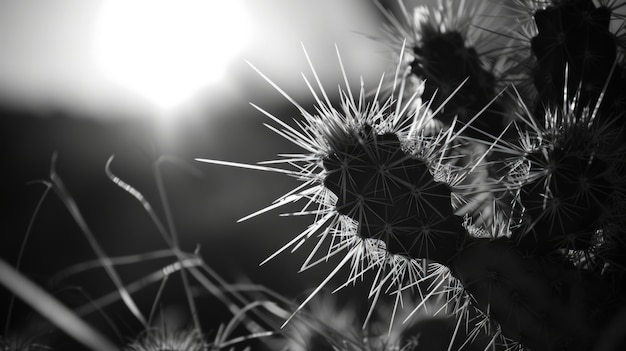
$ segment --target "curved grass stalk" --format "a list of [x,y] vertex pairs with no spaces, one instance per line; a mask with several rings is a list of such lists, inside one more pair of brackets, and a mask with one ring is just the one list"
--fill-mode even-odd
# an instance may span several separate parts
[[82,231],[96,255],[101,262],[102,266],[110,277],[124,303],[134,316],[147,328],[147,321],[125,287],[123,282],[114,268],[112,263],[100,245],[84,218],[77,204],[66,188],[62,180],[56,172],[55,167],[57,155],[55,153],[53,156],[50,176],[52,184],[52,188],[58,195]]

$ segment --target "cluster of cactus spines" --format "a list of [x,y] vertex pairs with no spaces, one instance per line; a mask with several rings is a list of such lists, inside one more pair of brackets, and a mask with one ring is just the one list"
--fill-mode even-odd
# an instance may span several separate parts
[[514,232],[520,247],[538,253],[549,253],[559,249],[570,250],[586,250],[592,247],[600,229],[606,239],[615,232],[615,225],[624,222],[621,215],[626,187],[623,153],[626,149],[619,141],[621,132],[612,125],[594,119],[593,112],[588,108],[579,110],[577,104],[572,102],[567,108],[545,112],[545,126],[529,125],[529,143],[525,145],[520,161],[525,164],[520,177],[518,166],[511,173],[513,182],[519,182],[518,200],[523,208],[522,222]]
[[[507,56],[501,55],[492,43],[498,38],[488,31],[477,27],[479,21],[481,26],[490,26],[486,24],[494,18],[485,12],[491,7],[482,2],[468,1],[440,1],[435,9],[420,5],[413,9],[412,13],[399,1],[402,16],[398,17],[387,13],[390,23],[387,29],[389,43],[395,52],[401,52],[404,57],[404,69],[407,81],[414,83],[407,86],[419,87],[421,91],[421,98],[436,106],[446,105],[433,118],[444,127],[450,127],[455,119],[457,128],[472,122],[472,127],[466,129],[464,134],[481,139],[485,139],[492,135],[498,136],[506,127],[505,98],[499,94],[508,78],[508,70],[512,66],[506,62]],[[477,114],[481,114],[480,118],[472,121]]]
[[463,219],[455,215],[451,203],[455,195],[452,189],[462,182],[472,165],[457,166],[451,162],[449,149],[463,131],[451,128],[433,135],[425,135],[425,126],[433,113],[426,108],[413,109],[416,94],[406,97],[402,89],[379,101],[381,90],[377,91],[372,102],[368,103],[362,86],[358,96],[353,96],[346,80],[339,108],[332,104],[323,87],[319,85],[322,93],[312,92],[318,99],[317,115],[311,114],[283,92],[300,111],[304,119],[296,129],[261,109],[261,111],[283,127],[274,131],[308,152],[301,155],[290,154],[286,159],[273,160],[271,164],[283,163],[297,167],[294,171],[265,165],[251,165],[204,159],[198,161],[290,174],[305,183],[279,199],[275,203],[251,216],[303,199],[308,203],[295,215],[314,214],[315,222],[269,258],[292,247],[298,248],[302,241],[317,235],[319,241],[301,268],[306,269],[341,252],[348,252],[339,265],[310,296],[311,299],[343,266],[351,266],[348,283],[362,279],[364,272],[370,270],[377,272],[371,291],[374,301],[385,291],[401,293],[408,287],[417,288],[417,282],[432,274],[448,274],[431,265],[448,263],[464,236]]
[[617,64],[621,54],[616,35],[610,31],[610,25],[614,15],[609,2],[598,6],[589,0],[553,2],[535,11],[533,16],[537,31],[535,36],[531,39],[531,48],[537,63],[534,74],[534,83],[539,94],[539,102],[545,105],[554,106],[562,102],[563,89],[579,92],[579,107],[595,106],[603,94],[603,101],[599,106],[602,118],[610,118],[626,106],[626,86],[621,65]]
[[451,191],[449,185],[434,180],[428,165],[425,161],[406,153],[398,137],[394,133],[377,134],[372,127],[366,125],[363,129],[353,131],[357,134],[343,140],[345,144],[340,146],[332,153],[323,158],[322,163],[327,174],[323,182],[324,186],[336,195],[336,210],[339,214],[347,216],[358,222],[358,236],[383,240],[389,252],[406,256],[423,258],[443,264],[447,263],[457,251],[463,232],[462,219],[454,214],[451,205]]
[[[513,46],[528,49],[527,57],[512,50],[510,60],[519,62],[511,71],[525,71],[525,88],[535,86],[535,94],[511,94],[512,100],[498,100],[503,71],[496,71],[493,59],[477,48],[478,25],[470,21],[481,7],[472,8],[441,0],[437,10],[416,9],[412,15],[401,5],[405,23],[387,13],[391,22],[391,47],[399,51],[401,85],[392,84],[390,93],[378,89],[370,103],[366,103],[362,92],[356,100],[347,81],[341,95],[341,110],[334,107],[318,80],[322,98],[313,90],[318,103],[317,116],[309,113],[272,83],[284,95],[299,108],[305,120],[295,128],[262,110],[283,128],[274,130],[308,152],[277,161],[297,167],[293,170],[212,160],[202,161],[290,174],[306,182],[266,209],[272,209],[302,199],[309,201],[301,213],[315,214],[315,223],[282,248],[279,252],[319,233],[320,240],[305,264],[306,268],[346,249],[347,255],[313,294],[319,291],[344,265],[351,264],[349,283],[359,279],[365,270],[377,270],[372,292],[375,301],[386,283],[396,287],[397,298],[407,287],[432,278],[438,283],[425,296],[446,295],[452,311],[479,329],[492,331],[494,343],[509,349],[554,350],[591,350],[612,317],[616,306],[624,305],[626,241],[625,224],[626,196],[626,165],[623,121],[626,61],[624,53],[624,18],[613,11],[625,5],[616,1],[595,5],[591,0],[517,1],[532,17],[519,29],[528,42]],[[492,192],[490,211],[474,210],[460,198]],[[331,249],[315,261],[324,241]],[[510,121],[508,129],[519,133],[504,134],[503,120]],[[431,128],[434,118],[443,128]],[[464,152],[454,151],[463,143]],[[413,262],[425,263],[420,270]]]
[[[385,42],[402,57],[404,78],[409,94],[418,91],[422,100],[426,101],[436,109],[429,124],[436,130],[450,128],[463,131],[455,146],[448,148],[450,153],[460,157],[452,159],[458,164],[473,162],[478,157],[482,157],[484,150],[496,139],[511,131],[508,125],[512,120],[512,110],[516,107],[509,95],[504,93],[508,84],[518,79],[519,63],[510,55],[505,55],[512,50],[497,44],[510,41],[494,33],[497,6],[489,6],[487,2],[469,1],[438,1],[437,7],[417,6],[411,11],[399,1],[400,16],[385,12],[390,23],[386,28]],[[464,198],[465,202],[455,203],[455,210],[461,215],[468,213],[486,224],[492,219],[491,212],[497,207],[508,207],[511,200],[508,194],[491,186],[497,182],[485,180],[501,178],[502,174],[498,174],[498,168],[487,166],[498,154],[491,151],[481,165],[475,165],[472,173],[466,176],[462,187],[458,187],[455,194]]]
[[214,347],[204,339],[201,333],[195,329],[181,330],[177,331],[166,328],[157,328],[159,329],[149,330],[132,342],[123,348],[124,351],[159,351],[170,350],[205,351],[218,350],[218,347]]
[[533,70],[536,74],[534,81],[539,95],[532,109],[524,106],[520,126],[521,151],[518,161],[525,166],[511,168],[511,178],[521,183],[517,190],[517,200],[522,210],[521,225],[512,232],[519,248],[529,253],[567,258],[578,266],[621,282],[626,267],[616,257],[615,252],[624,252],[626,238],[620,229],[624,223],[624,196],[626,192],[626,175],[624,165],[624,103],[626,96],[626,80],[623,36],[624,18],[612,10],[624,5],[616,2],[601,2],[598,6],[591,1],[576,1],[546,2],[533,8],[535,28],[530,47],[535,63]]

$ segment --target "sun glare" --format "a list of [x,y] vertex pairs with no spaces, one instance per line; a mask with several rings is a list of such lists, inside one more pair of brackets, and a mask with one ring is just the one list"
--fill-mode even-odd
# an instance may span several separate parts
[[228,64],[243,48],[250,35],[248,21],[242,4],[236,0],[220,1],[212,0],[109,0],[103,2],[97,23],[94,51],[95,59],[103,74],[114,83],[145,101],[161,111],[166,111],[179,107],[203,88],[215,83],[221,78]]

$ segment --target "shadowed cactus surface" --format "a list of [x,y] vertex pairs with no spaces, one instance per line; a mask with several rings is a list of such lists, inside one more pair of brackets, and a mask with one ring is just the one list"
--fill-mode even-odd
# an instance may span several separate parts
[[618,7],[618,2],[603,2],[599,6],[591,0],[572,0],[568,1],[556,1],[534,12],[533,16],[537,29],[537,34],[531,40],[532,51],[537,60],[534,78],[535,85],[540,95],[540,100],[543,104],[552,105],[562,103],[562,92],[564,87],[571,91],[580,90],[579,107],[596,105],[602,93],[605,99],[600,107],[605,118],[624,108],[626,86],[624,83],[623,68],[617,60],[623,60],[623,52],[619,54],[619,39],[615,34],[610,32],[611,21],[615,15],[611,9],[611,5]]
[[324,186],[337,195],[336,211],[358,222],[358,234],[363,237],[383,240],[391,253],[427,259],[441,263],[447,263],[455,253],[463,236],[462,219],[454,215],[451,205],[451,190],[447,184],[435,181],[428,166],[425,161],[413,157],[405,152],[397,136],[392,133],[376,135],[370,126],[365,126],[357,134],[345,140],[345,145],[341,145],[323,160],[323,165],[328,174],[324,179]]

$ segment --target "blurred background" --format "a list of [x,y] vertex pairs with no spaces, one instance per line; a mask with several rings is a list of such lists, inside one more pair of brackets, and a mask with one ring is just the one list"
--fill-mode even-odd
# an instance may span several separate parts
[[[342,77],[335,50],[337,44],[353,89],[358,88],[361,76],[367,89],[376,87],[382,73],[394,68],[393,56],[387,47],[371,38],[380,36],[383,17],[373,1],[213,0],[53,0],[0,0],[0,152],[1,162],[0,256],[15,266],[37,204],[46,188],[41,181],[49,180],[53,154],[57,153],[56,169],[105,252],[113,257],[168,248],[140,204],[106,177],[104,164],[114,155],[110,170],[149,199],[164,222],[163,202],[155,180],[155,161],[162,156],[169,160],[160,164],[167,196],[182,249],[191,253],[197,248],[207,263],[230,282],[245,280],[270,287],[291,298],[301,298],[330,272],[332,265],[297,274],[307,252],[287,253],[259,268],[262,261],[312,222],[310,217],[278,217],[279,213],[298,209],[301,204],[237,224],[236,220],[261,208],[300,183],[286,176],[198,163],[196,157],[251,163],[276,158],[276,154],[302,151],[261,125],[269,120],[248,104],[252,102],[285,121],[300,117],[296,109],[249,66],[248,61],[308,109],[315,103],[300,73],[313,78],[301,46],[305,46],[329,96],[336,96]],[[86,239],[56,194],[50,194],[43,202],[26,243],[20,270],[70,305],[78,306],[114,289],[100,269],[59,281],[50,278],[66,267],[96,258]],[[29,328],[38,317],[17,304],[17,311],[8,323],[11,329]],[[124,281],[132,281],[153,271],[139,263],[120,269]],[[9,294],[1,289],[0,317],[8,308]],[[114,320],[123,319],[124,307],[117,302],[117,310],[107,312]],[[146,307],[154,300],[154,290],[146,290]],[[121,324],[136,330],[130,318]],[[379,1],[384,6],[394,7],[395,1]]]

